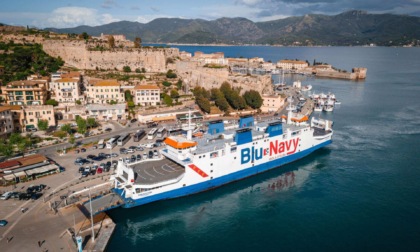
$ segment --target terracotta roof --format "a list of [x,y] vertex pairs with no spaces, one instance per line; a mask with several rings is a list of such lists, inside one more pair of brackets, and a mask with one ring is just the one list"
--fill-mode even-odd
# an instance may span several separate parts
[[18,161],[21,165],[22,166],[27,166],[43,162],[47,160],[48,159],[44,156],[39,154],[34,154],[36,155],[33,155],[17,159],[15,160]]
[[59,79],[54,82],[77,82],[77,80],[72,78],[61,78],[63,79]]
[[133,88],[136,90],[146,90],[155,89],[159,90],[160,88],[158,86],[154,85],[137,85]]
[[8,85],[17,86],[26,85],[30,85],[45,84],[45,82],[43,81],[39,81],[27,80],[23,80],[21,81],[17,81],[9,82]]
[[103,80],[90,84],[93,86],[120,86],[120,84],[116,81],[118,80]]
[[22,110],[22,107],[19,105],[4,105],[1,107],[9,108],[11,110]]
[[81,73],[76,71],[72,71],[74,72],[64,73],[66,74],[61,74],[61,78],[75,78],[75,77],[79,78],[81,75]]
[[9,168],[16,166],[18,166],[21,164],[16,160],[8,160],[10,161],[1,162],[0,165],[0,169],[4,169]]
[[0,106],[0,112],[5,112],[3,111],[12,110],[9,108],[4,106]]

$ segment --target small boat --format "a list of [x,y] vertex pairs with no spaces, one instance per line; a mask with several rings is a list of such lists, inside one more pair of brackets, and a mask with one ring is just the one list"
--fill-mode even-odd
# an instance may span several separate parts
[[330,105],[324,105],[323,110],[326,112],[332,112],[334,110],[334,106]]
[[304,92],[312,90],[312,85],[306,85],[302,87],[301,90],[302,91]]
[[314,108],[314,111],[317,112],[321,112],[323,110],[323,106],[319,104],[316,104]]
[[339,100],[335,100],[335,105],[340,105],[341,103],[341,101]]

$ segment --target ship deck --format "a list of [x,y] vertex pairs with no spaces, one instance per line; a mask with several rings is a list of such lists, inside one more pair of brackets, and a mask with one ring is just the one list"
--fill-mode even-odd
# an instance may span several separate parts
[[165,158],[166,159],[160,160],[147,162],[139,164],[132,166],[133,170],[136,174],[135,179],[135,184],[149,185],[158,183],[170,180],[175,179],[181,175],[185,172],[185,168],[182,166],[170,160]]

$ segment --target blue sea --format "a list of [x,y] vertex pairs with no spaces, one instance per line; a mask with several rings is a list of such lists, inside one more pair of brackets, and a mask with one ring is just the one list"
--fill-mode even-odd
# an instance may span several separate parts
[[420,251],[420,48],[350,47],[279,47],[257,46],[179,46],[181,51],[224,52],[226,57],[259,57],[275,62],[281,59],[296,59],[329,63],[338,68],[350,71],[352,67],[367,67],[367,78],[363,81],[350,81],[299,76],[285,76],[290,85],[294,78],[299,78],[303,85],[312,84],[314,92],[333,92],[342,103],[331,114],[321,113],[316,115],[334,120],[335,135],[332,144],[298,161],[260,175],[199,194],[177,199],[158,202],[130,209],[116,209],[109,212],[117,226],[108,247],[108,251],[259,251]]

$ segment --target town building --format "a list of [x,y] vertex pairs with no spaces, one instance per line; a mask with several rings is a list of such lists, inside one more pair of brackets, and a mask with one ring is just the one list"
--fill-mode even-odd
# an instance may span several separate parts
[[85,105],[76,105],[74,106],[68,106],[65,108],[65,112],[63,114],[63,120],[70,121],[75,120],[77,116],[78,116],[84,119],[87,119],[88,115],[88,113]]
[[194,53],[194,55],[193,59],[196,61],[198,61],[204,64],[211,64],[224,65],[228,65],[229,62],[228,59],[224,58],[224,54],[223,52],[219,52],[208,54],[203,53],[203,52],[198,51]]
[[24,81],[16,81],[10,82],[5,86],[1,86],[2,95],[8,105],[41,105],[45,104],[47,97],[47,86],[48,84],[44,81],[22,80]]
[[135,104],[143,106],[148,106],[152,105],[153,106],[158,105],[159,102],[160,104],[160,89],[158,86],[154,85],[138,85],[134,87],[134,100]]
[[121,34],[104,34],[102,32],[100,37],[97,37],[102,40],[108,40],[109,36],[113,36],[115,41],[125,41],[127,40],[125,35]]
[[0,184],[3,185],[8,185],[8,184],[21,182],[29,180],[33,180],[40,177],[61,172],[60,171],[60,167],[54,163],[50,161],[47,157],[37,154],[27,156],[11,160],[8,160],[0,163]]
[[299,70],[308,67],[309,65],[308,63],[304,61],[294,60],[281,60],[277,62],[277,67],[282,69],[285,70]]
[[61,78],[63,79],[58,79],[53,82],[50,83],[51,98],[52,98],[59,102],[60,103],[70,103],[74,104],[75,102],[79,100],[79,101],[84,102],[85,99],[83,94],[82,93],[81,88],[81,84],[80,79],[72,78]]
[[12,112],[11,112],[10,108],[2,106],[0,108],[0,137],[8,137],[6,136],[14,131],[13,122]]
[[113,102],[120,103],[125,103],[124,93],[122,90],[121,85],[115,80],[101,80],[99,81],[92,82],[87,85],[85,95],[86,93],[86,102],[89,104],[104,104]]
[[41,106],[26,106],[23,108],[25,115],[25,121],[24,119],[25,126],[25,130],[28,130],[32,128],[38,128],[38,121],[43,120],[47,120],[48,122],[48,126],[55,126],[56,122],[54,114],[54,109],[52,105],[43,105]]
[[283,98],[279,95],[262,95],[263,100],[263,104],[260,109],[264,113],[274,112],[278,110],[282,107],[284,106],[285,99]]
[[107,104],[88,104],[86,107],[88,115],[88,117],[97,119],[98,121],[117,120],[125,120],[127,116],[125,111],[126,109],[126,104],[117,104],[113,105]]
[[4,105],[0,107],[0,109],[5,108],[9,108],[12,115],[13,128],[13,132],[22,132],[24,125],[25,114],[23,110],[23,107],[19,105]]

